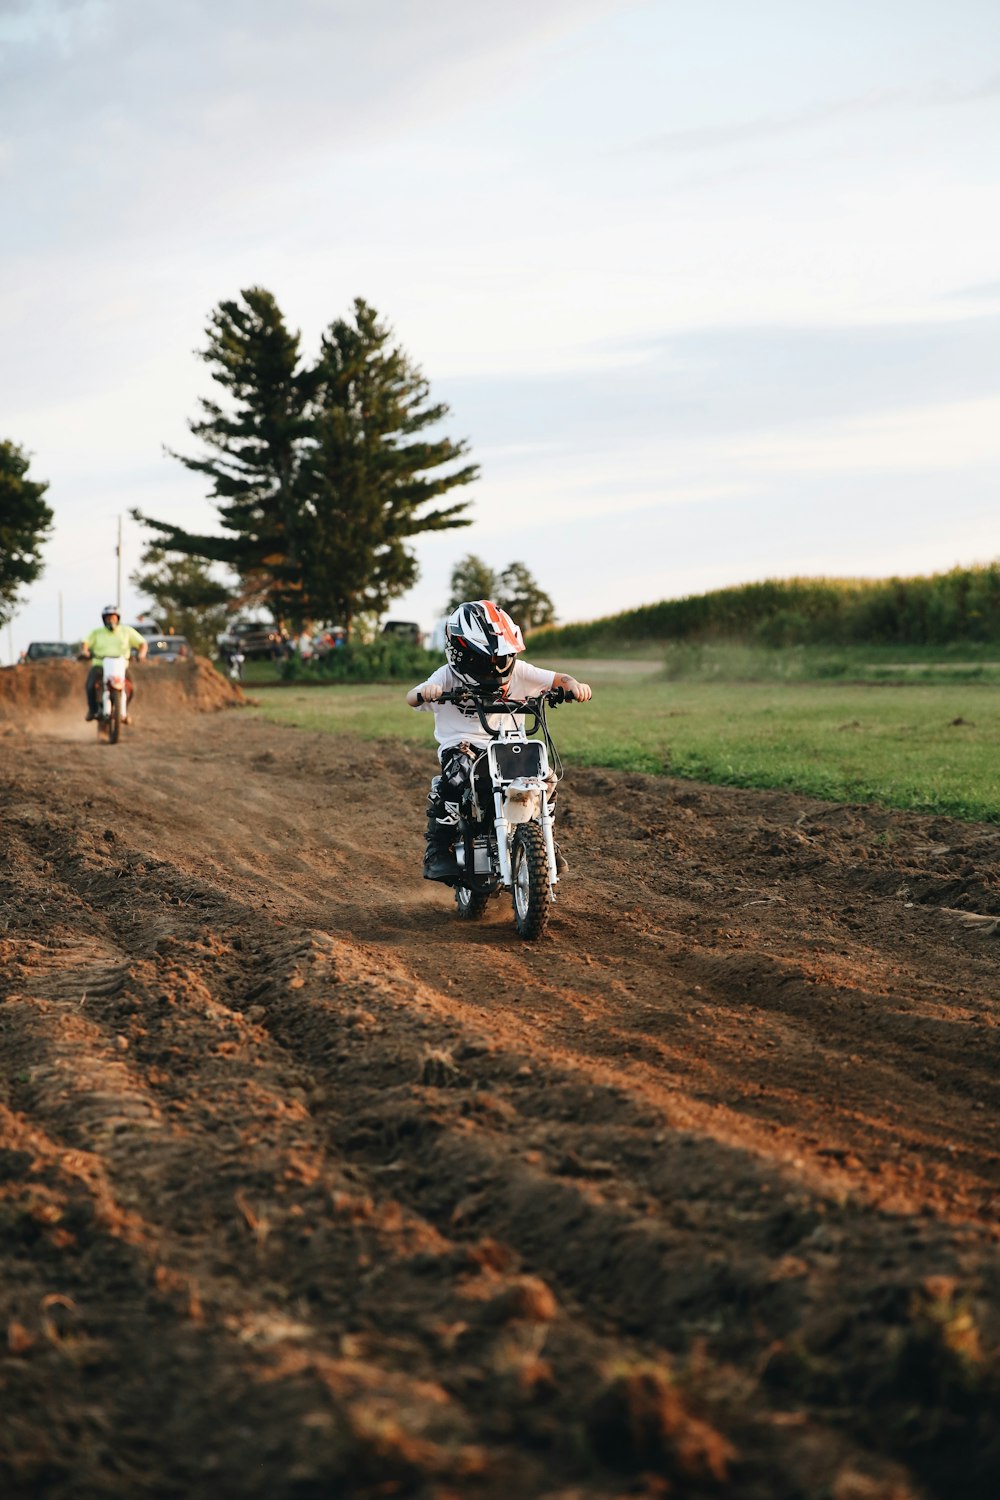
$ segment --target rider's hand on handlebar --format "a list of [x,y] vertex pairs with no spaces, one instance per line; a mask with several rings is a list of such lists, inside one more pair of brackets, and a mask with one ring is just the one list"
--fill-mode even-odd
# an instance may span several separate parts
[[567,695],[579,702],[589,701],[592,697],[592,690],[589,684],[580,682],[564,673],[562,685]]
[[427,683],[420,689],[420,696],[424,703],[438,701],[441,697],[444,690],[440,684],[431,683]]

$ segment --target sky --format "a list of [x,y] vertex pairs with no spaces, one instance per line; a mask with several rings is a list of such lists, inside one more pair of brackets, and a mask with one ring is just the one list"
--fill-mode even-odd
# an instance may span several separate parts
[[472,526],[417,539],[421,581],[390,612],[429,625],[442,613],[454,564],[471,551],[496,569],[523,560],[568,622],[761,577],[913,575],[1000,557],[1000,6],[990,0],[400,0],[0,0],[0,436],[25,448],[56,515],[43,571],[0,641],[3,661],[35,639],[79,639],[117,593],[116,536],[123,517],[123,613],[132,619],[142,603],[128,579],[146,539],[131,508],[199,530],[217,529],[203,482],[164,450],[199,451],[186,426],[214,385],[199,352],[212,308],[253,284],[270,290],[311,358],[325,328],[360,296],[375,306],[450,411],[443,430],[468,441],[482,477],[467,490]]

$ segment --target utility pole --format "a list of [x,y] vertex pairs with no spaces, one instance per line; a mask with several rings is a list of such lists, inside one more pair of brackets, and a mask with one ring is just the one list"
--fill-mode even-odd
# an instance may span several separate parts
[[116,556],[117,562],[116,593],[116,602],[119,612],[119,616],[121,620],[122,594],[122,518],[119,514],[118,522]]
[[63,596],[59,590],[58,599],[58,605],[59,631],[58,638],[61,642],[64,638]]

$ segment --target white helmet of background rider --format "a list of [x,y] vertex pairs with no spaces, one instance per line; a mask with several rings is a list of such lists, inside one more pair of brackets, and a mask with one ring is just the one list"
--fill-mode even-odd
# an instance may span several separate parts
[[445,630],[447,660],[462,681],[472,686],[494,686],[498,688],[509,682],[517,654],[525,649],[521,631],[508,614],[491,601],[481,600],[460,604],[447,619]]
[[105,627],[109,629],[113,628],[110,623],[110,617],[114,615],[116,622],[120,622],[120,611],[117,605],[112,604],[105,607],[102,611],[102,621]]

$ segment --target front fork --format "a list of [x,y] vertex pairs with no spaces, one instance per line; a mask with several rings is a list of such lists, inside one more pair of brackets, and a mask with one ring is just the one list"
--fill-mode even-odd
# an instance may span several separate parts
[[[505,888],[511,888],[513,883],[510,855],[510,844],[511,830],[517,826],[503,818],[503,793],[495,790],[495,821],[501,880]],[[543,834],[548,862],[549,884],[554,887],[558,882],[554,842],[553,819],[549,809],[548,798],[543,788],[541,795],[541,810],[539,821]]]

